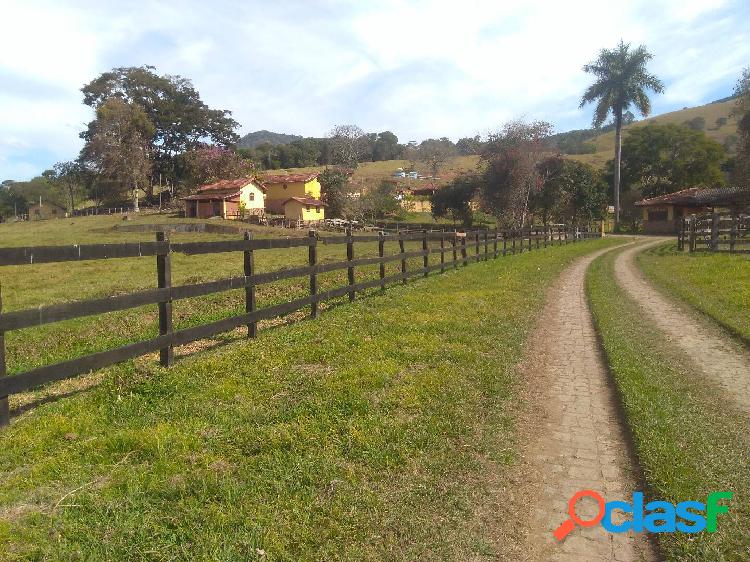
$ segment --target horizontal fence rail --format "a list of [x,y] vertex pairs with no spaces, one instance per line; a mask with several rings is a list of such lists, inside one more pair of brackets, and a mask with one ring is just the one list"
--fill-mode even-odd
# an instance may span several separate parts
[[[157,287],[122,295],[57,304],[3,313],[0,293],[0,426],[9,423],[8,396],[51,382],[70,378],[159,350],[162,366],[172,366],[175,347],[247,325],[247,337],[256,337],[258,321],[282,316],[309,307],[313,318],[318,316],[318,305],[327,300],[347,296],[354,301],[356,293],[394,283],[405,283],[411,278],[428,276],[431,271],[444,272],[470,263],[600,236],[597,229],[527,228],[513,231],[481,230],[462,232],[404,232],[393,234],[382,232],[376,235],[353,236],[350,229],[345,236],[321,236],[314,230],[307,237],[255,239],[248,232],[239,240],[171,243],[166,233],[158,232],[154,242],[13,248],[0,248],[0,266],[41,264],[72,261],[146,257],[156,257]],[[6,332],[154,304],[159,306],[159,336],[149,339],[7,376],[4,336]],[[195,284],[171,286],[171,253],[192,255],[220,253],[244,252],[244,275]],[[237,289],[245,289],[245,313],[205,324],[174,331],[172,325],[172,302]],[[256,286],[293,278],[309,278],[309,296],[258,309],[255,293]],[[254,252],[259,250],[308,247],[308,265],[261,273],[254,272]],[[347,269],[347,284],[327,291],[318,291],[318,274]],[[346,261],[318,264],[317,250],[322,245],[345,245]],[[355,258],[355,244],[378,241],[378,256]],[[379,277],[356,283],[356,267],[379,264]],[[400,272],[386,276],[385,263],[400,262]],[[407,241],[421,241],[421,249],[405,251]],[[385,254],[385,245],[398,243],[399,253]],[[408,268],[408,260],[422,257],[421,268]],[[429,257],[439,254],[439,262],[430,264]]]
[[686,249],[690,252],[701,251],[738,253],[750,253],[750,215],[740,214],[706,213],[708,214],[693,215],[681,218],[678,227],[677,242],[678,250],[682,251]]

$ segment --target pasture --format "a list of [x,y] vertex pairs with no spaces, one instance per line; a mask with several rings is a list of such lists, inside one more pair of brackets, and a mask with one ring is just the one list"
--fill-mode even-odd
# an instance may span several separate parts
[[[343,306],[334,306],[317,320],[261,331],[253,342],[233,333],[201,345],[202,352],[182,356],[171,369],[159,367],[155,357],[145,357],[96,372],[93,389],[67,388],[63,399],[41,400],[4,431],[0,468],[6,476],[0,484],[0,543],[10,559],[49,557],[184,559],[191,557],[222,559],[355,559],[468,557],[496,551],[497,522],[478,524],[488,465],[501,471],[514,460],[513,403],[517,381],[514,372],[527,333],[544,300],[545,289],[574,257],[618,241],[598,240],[499,258],[391,289]],[[153,259],[137,258],[99,262],[61,264],[40,264],[23,272],[20,265],[7,268],[9,309],[153,286]],[[19,369],[39,361],[81,352],[87,346],[110,346],[153,329],[156,317],[140,313],[110,313],[105,323],[77,319],[57,332],[22,333],[9,347],[9,363]],[[174,257],[175,283],[241,273],[241,257],[201,262],[205,256]],[[187,324],[245,309],[242,297],[222,296],[175,307],[175,321]],[[305,263],[306,254],[286,249],[283,258],[272,249],[260,269]],[[307,287],[282,284],[257,300],[285,299]],[[76,224],[80,234],[102,226],[102,218]],[[119,239],[120,234],[92,232],[90,240]],[[32,287],[33,296],[13,296],[16,290]]]

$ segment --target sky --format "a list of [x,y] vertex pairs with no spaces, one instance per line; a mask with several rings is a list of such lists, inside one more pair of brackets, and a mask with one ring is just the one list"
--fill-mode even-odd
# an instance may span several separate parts
[[274,0],[147,2],[140,1],[0,0],[2,27],[0,57],[0,179],[30,179],[58,161],[74,159],[82,146],[78,134],[92,118],[92,110],[83,104],[80,87],[111,67],[153,65],[161,73],[189,77],[209,107],[230,110],[240,125],[240,135],[262,129],[308,136],[324,136],[337,124],[356,124],[366,131],[392,130],[402,142],[445,136],[456,139],[497,130],[507,120],[518,118],[549,120],[558,132],[590,126],[592,107],[578,109],[581,94],[592,79],[581,67],[595,58],[601,48],[613,48],[621,39],[634,45],[645,44],[654,57],[649,69],[666,83],[665,93],[652,97],[654,115],[729,96],[742,69],[750,65],[750,0],[518,0],[462,1],[422,0]]

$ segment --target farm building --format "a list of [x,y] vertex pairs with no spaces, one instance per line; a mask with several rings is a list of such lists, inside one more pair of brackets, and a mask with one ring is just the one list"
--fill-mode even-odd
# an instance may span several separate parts
[[55,218],[62,218],[67,216],[67,210],[65,206],[51,201],[47,201],[39,204],[29,206],[28,215],[29,220],[41,220]]
[[292,197],[283,202],[283,209],[284,215],[287,220],[294,221],[313,222],[323,220],[325,215],[324,210],[325,206],[320,199],[297,197]]
[[645,233],[664,234],[677,233],[680,217],[717,210],[742,210],[750,207],[750,189],[737,187],[728,187],[724,188],[691,188],[672,193],[637,201],[635,205],[642,208],[644,229]]
[[321,188],[318,178],[318,173],[301,174],[269,175],[259,179],[266,190],[266,209],[269,213],[278,214],[286,214],[284,207],[287,202],[292,198],[303,199],[320,200],[321,194]]
[[257,182],[247,178],[231,180],[224,180],[199,187],[196,193],[183,198],[185,206],[185,216],[192,218],[202,218],[221,217],[227,219],[235,219],[240,218],[244,215],[263,215],[265,207],[265,188]]

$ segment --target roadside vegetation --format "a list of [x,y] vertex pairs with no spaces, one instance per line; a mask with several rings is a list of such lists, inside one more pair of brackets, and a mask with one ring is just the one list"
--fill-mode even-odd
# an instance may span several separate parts
[[487,551],[489,542],[471,534],[471,515],[481,494],[488,465],[498,470],[514,461],[513,404],[517,396],[513,369],[549,285],[573,258],[618,241],[598,240],[501,258],[390,290],[329,311],[317,320],[260,332],[258,339],[203,351],[163,370],[152,357],[105,369],[96,388],[34,408],[4,430],[0,462],[0,547],[7,559],[250,559],[381,559],[468,558]]
[[638,255],[637,262],[646,276],[659,287],[674,297],[685,302],[705,314],[750,346],[750,260],[746,255],[702,252],[691,253],[678,252],[674,243],[670,243],[650,248]]
[[615,283],[613,266],[617,251],[594,260],[587,276],[587,291],[595,321],[635,444],[636,453],[643,470],[647,497],[675,503],[688,500],[705,502],[708,492],[731,490],[735,495],[729,503],[729,514],[720,516],[717,533],[666,533],[658,535],[659,546],[668,560],[746,560],[750,549],[750,500],[745,493],[750,487],[750,461],[747,419],[731,409],[712,386],[691,370],[690,366],[675,351],[655,327],[646,321],[638,305]]

